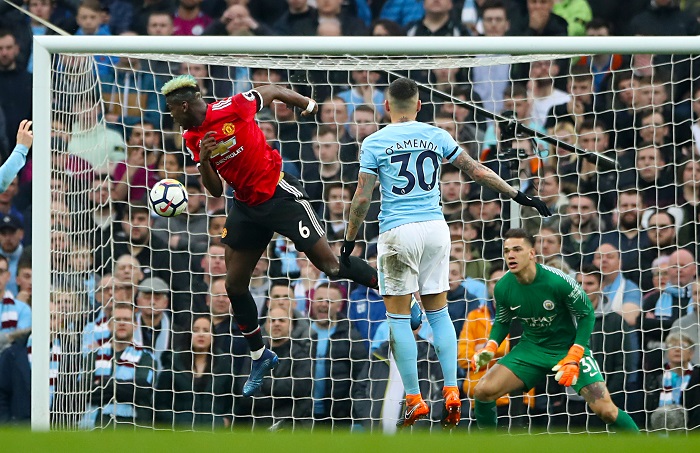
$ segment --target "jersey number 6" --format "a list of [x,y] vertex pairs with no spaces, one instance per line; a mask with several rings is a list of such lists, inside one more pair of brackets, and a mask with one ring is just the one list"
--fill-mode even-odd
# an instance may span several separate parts
[[[416,159],[416,175],[410,172],[408,168],[411,156],[411,152],[392,156],[390,160],[392,164],[396,163],[400,163],[400,167],[398,175],[407,179],[407,184],[402,188],[393,186],[391,190],[395,195],[404,195],[410,193],[414,188],[417,181],[421,189],[428,191],[434,188],[437,180],[439,165],[437,155],[431,151],[425,150],[418,155]],[[425,182],[424,161],[429,158],[433,166],[433,173],[431,182]]]

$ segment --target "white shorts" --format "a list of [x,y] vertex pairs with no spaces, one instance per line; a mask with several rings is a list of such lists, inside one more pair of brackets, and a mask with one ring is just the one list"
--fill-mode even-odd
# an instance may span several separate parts
[[381,295],[408,295],[418,291],[420,295],[437,294],[449,290],[449,259],[451,246],[449,229],[447,223],[443,220],[429,221],[405,224],[380,234],[378,241],[378,262],[379,290]]

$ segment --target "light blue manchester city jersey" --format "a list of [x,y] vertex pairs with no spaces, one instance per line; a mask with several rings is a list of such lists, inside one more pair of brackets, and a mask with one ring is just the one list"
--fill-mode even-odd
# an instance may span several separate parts
[[434,126],[416,121],[393,123],[367,137],[361,145],[360,172],[378,175],[381,188],[381,211],[379,215],[380,233],[407,223],[444,219],[440,203],[439,180],[440,168],[443,158],[451,162],[460,154],[460,147],[448,132]]

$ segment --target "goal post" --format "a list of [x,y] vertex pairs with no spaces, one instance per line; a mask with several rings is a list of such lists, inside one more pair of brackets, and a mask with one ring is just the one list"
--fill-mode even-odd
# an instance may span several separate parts
[[[50,300],[53,293],[70,291],[70,283],[84,275],[66,263],[77,251],[70,248],[70,237],[93,234],[95,226],[78,216],[90,213],[89,207],[75,214],[74,231],[56,227],[56,215],[69,215],[57,210],[51,182],[53,176],[68,196],[77,195],[86,198],[86,192],[97,190],[84,184],[73,187],[75,173],[56,175],[52,157],[55,151],[52,135],[59,132],[71,135],[72,131],[56,131],[51,124],[58,117],[64,123],[85,121],[77,116],[93,108],[104,114],[110,102],[104,96],[104,77],[96,68],[91,56],[102,55],[162,62],[165,68],[172,64],[188,63],[227,67],[226,74],[206,75],[213,86],[209,95],[217,98],[216,81],[231,85],[250,86],[251,81],[238,78],[231,69],[237,67],[303,72],[306,76],[297,84],[306,88],[330,88],[326,92],[337,94],[340,86],[353,86],[349,75],[341,82],[332,80],[331,73],[358,70],[395,71],[456,69],[574,58],[599,54],[624,54],[683,55],[692,60],[700,54],[700,37],[554,37],[550,38],[516,37],[492,38],[480,37],[432,38],[406,37],[295,37],[288,39],[277,37],[232,37],[36,36],[34,40],[33,103],[33,202],[32,386],[32,430],[47,430],[57,426],[76,429],[78,415],[69,411],[86,406],[86,383],[75,384],[70,395],[74,400],[61,414],[61,422],[54,422],[47,402],[53,397],[48,385],[51,371],[51,353]],[[62,77],[64,57],[76,57],[85,64],[77,70],[79,79],[74,87],[56,86],[56,79]],[[55,233],[66,234],[68,244],[61,251],[63,258],[58,260],[52,254]],[[80,330],[89,316],[87,307],[68,321],[80,327],[72,340],[80,343]],[[118,118],[114,124],[125,143],[132,124]],[[171,69],[159,74],[150,67],[143,67],[139,73],[166,79],[176,74]],[[307,136],[297,131],[298,147],[307,146],[310,151],[315,132]],[[137,89],[138,95],[158,97],[158,81],[151,86]],[[481,254],[490,253],[486,264],[497,261],[488,247],[492,243],[483,238]],[[278,266],[295,268],[283,251],[275,259]],[[69,352],[76,367],[85,361],[79,348]],[[521,214],[514,208],[510,214],[495,214],[498,222]],[[167,116],[160,104],[156,112],[151,105],[140,110]],[[156,124],[156,132],[162,137],[176,135]],[[311,201],[323,207],[325,192],[321,193]],[[56,99],[66,100],[58,113],[53,111]],[[481,135],[474,142],[478,154],[485,140]],[[167,241],[166,252],[184,252]],[[487,292],[484,284],[480,282],[469,290]],[[605,132],[614,135],[622,131],[611,124]],[[466,207],[470,201],[459,190],[458,198]],[[304,160],[292,161],[304,175]],[[650,270],[651,263],[641,263],[640,274]],[[695,80],[700,74],[693,74],[687,82],[695,90]],[[497,157],[495,166],[507,165],[505,158]],[[50,283],[57,273],[62,277],[53,288]],[[440,84],[430,81],[429,89],[440,90]],[[320,84],[312,75],[318,72],[323,73]],[[672,79],[665,82],[667,91],[676,82]],[[181,144],[167,151],[185,151]],[[523,86],[529,81],[526,75],[518,80]],[[184,235],[196,236],[203,233],[186,231]],[[541,151],[546,145],[532,142]],[[115,251],[112,244],[107,246],[109,254]],[[177,296],[188,292],[179,287]],[[614,218],[614,209],[604,213]],[[681,178],[674,170],[674,181]],[[110,185],[110,196],[117,189]],[[118,82],[109,82],[121,90]],[[538,175],[532,174],[528,184]],[[191,245],[184,253],[194,250]],[[376,118],[377,127],[383,123]]]

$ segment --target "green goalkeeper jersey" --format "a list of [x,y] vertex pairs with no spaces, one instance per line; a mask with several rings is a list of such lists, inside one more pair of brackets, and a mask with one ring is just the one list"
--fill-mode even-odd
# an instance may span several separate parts
[[595,320],[594,310],[590,301],[576,281],[559,270],[548,266],[537,264],[536,276],[531,284],[520,284],[512,273],[507,272],[495,286],[494,293],[496,304],[496,315],[490,338],[500,343],[507,337],[512,319],[520,318],[523,328],[523,340],[551,350],[568,350],[574,343],[587,347]]

